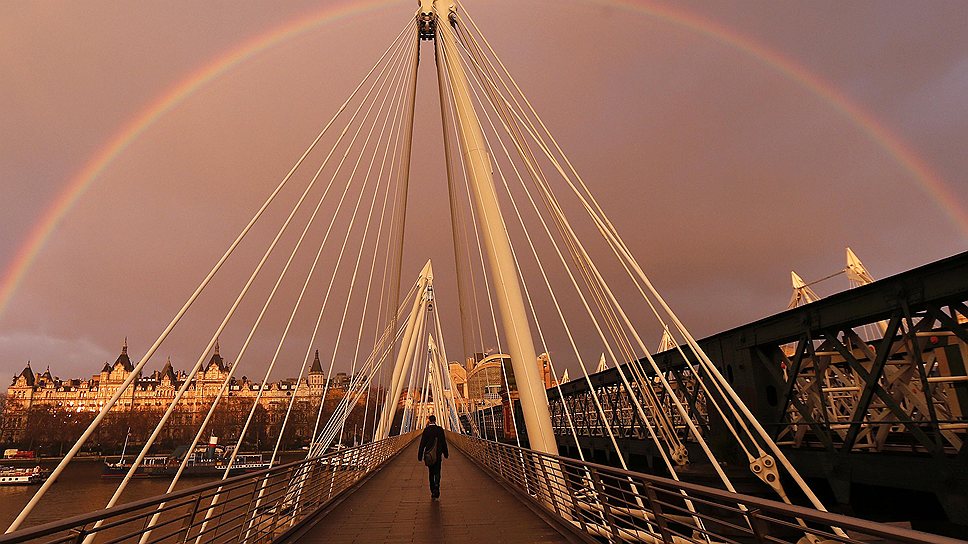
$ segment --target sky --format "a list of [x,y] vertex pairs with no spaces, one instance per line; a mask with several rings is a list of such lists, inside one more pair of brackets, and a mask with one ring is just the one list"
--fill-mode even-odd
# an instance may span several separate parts
[[[930,3],[743,1],[640,2],[631,0],[465,1],[468,9],[667,300],[698,338],[786,309],[792,269],[809,282],[844,268],[844,247],[851,246],[875,277],[884,277],[964,251],[968,240],[968,35],[968,3],[939,1]],[[88,376],[116,358],[125,337],[134,356],[143,354],[264,198],[413,14],[415,2],[92,2],[21,2],[5,5],[0,18],[0,289],[0,374],[15,375],[27,363],[65,378]],[[404,277],[412,277],[430,257],[440,278],[438,310],[456,322],[452,253],[446,187],[433,50],[426,44],[421,50]],[[188,368],[222,314],[229,281],[165,344],[147,368],[159,368],[170,355],[176,368]],[[218,73],[205,71],[267,36],[284,36]],[[237,330],[222,339],[222,354],[231,360],[243,338]],[[842,276],[814,286],[821,295],[844,290],[848,280]],[[272,354],[272,342],[257,343],[249,373]],[[282,374],[293,374],[301,357],[295,347],[283,357]],[[66,205],[63,195],[80,181],[90,182]],[[302,21],[317,21],[297,33],[278,33]],[[330,326],[317,343],[326,346],[336,332]],[[449,340],[453,359],[460,340]]]

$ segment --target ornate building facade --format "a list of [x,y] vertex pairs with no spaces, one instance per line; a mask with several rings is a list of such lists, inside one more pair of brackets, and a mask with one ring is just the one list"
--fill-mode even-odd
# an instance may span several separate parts
[[[105,363],[100,372],[87,379],[61,379],[52,375],[49,368],[41,374],[35,374],[29,363],[13,380],[8,388],[0,432],[0,439],[7,444],[22,441],[28,431],[30,415],[39,409],[81,415],[100,411],[134,371],[126,340],[114,364]],[[262,384],[250,380],[246,377],[230,378],[224,404],[249,408],[256,398],[267,413],[270,424],[274,423],[285,410],[294,394],[300,407],[318,406],[327,383],[317,351],[308,375],[300,379],[293,378]],[[111,414],[158,412],[165,410],[187,378],[186,371],[175,371],[169,359],[161,370],[137,377],[127,388],[112,409]],[[221,356],[217,342],[213,355],[192,379],[179,404],[178,422],[187,424],[203,417],[228,377],[231,365]],[[349,377],[341,373],[333,376],[329,384],[329,391],[342,393],[348,384]]]

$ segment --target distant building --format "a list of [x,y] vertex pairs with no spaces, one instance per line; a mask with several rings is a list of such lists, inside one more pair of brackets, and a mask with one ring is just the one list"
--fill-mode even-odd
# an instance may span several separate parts
[[[133,371],[134,367],[128,355],[126,340],[114,364],[105,364],[101,371],[88,379],[62,379],[52,376],[49,367],[43,374],[35,375],[29,364],[13,380],[7,391],[7,401],[4,409],[0,439],[8,443],[22,440],[26,434],[29,412],[35,408],[55,408],[70,412],[93,412],[101,410]],[[274,422],[278,414],[284,411],[294,393],[298,402],[318,404],[326,384],[325,375],[322,369],[317,351],[308,375],[298,380],[293,378],[265,384],[251,381],[247,377],[231,378],[226,392],[222,397],[253,400],[263,390],[259,402],[269,413],[270,422]],[[150,409],[160,411],[167,407],[187,378],[186,371],[175,371],[169,359],[161,370],[135,379],[112,408],[112,412],[134,411]],[[231,366],[220,354],[219,346],[216,341],[213,355],[191,381],[178,405],[191,416],[207,412],[227,377]],[[348,380],[344,374],[337,376],[339,384],[330,384],[331,389],[345,388]]]
[[[461,396],[475,406],[491,405],[501,402],[502,393],[505,389],[505,378],[511,390],[517,390],[510,355],[498,353],[487,356],[480,354],[468,359],[464,367],[456,362],[450,363],[450,370],[455,389],[460,392]],[[556,386],[557,382],[551,368],[550,360],[547,354],[541,354],[536,361],[542,383],[545,389]]]
[[467,397],[474,405],[489,405],[501,402],[501,392],[505,387],[505,373],[502,369],[502,364],[507,363],[507,378],[513,388],[514,378],[510,363],[510,357],[505,354],[495,354],[483,358],[476,362],[467,373],[467,381],[466,385]]
[[[450,371],[455,390],[459,392],[463,404],[459,403],[458,410],[467,414],[477,427],[490,436],[497,436],[507,440],[513,439],[516,432],[513,419],[511,415],[513,410],[519,409],[519,396],[510,356],[502,353],[487,355],[478,352],[473,358],[467,358],[465,365],[455,362],[450,362]],[[552,369],[550,357],[544,352],[535,361],[542,386],[547,389],[556,386],[558,382]]]

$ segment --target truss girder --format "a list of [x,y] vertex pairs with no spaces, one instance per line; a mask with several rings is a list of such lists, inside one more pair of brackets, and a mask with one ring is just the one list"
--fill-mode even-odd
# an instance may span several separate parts
[[[578,436],[607,436],[606,423],[616,438],[647,440],[651,438],[647,426],[634,406],[631,396],[623,383],[595,386],[595,392],[601,405],[604,419],[595,405],[592,393],[588,390],[566,396],[564,405],[557,400],[551,404],[553,427],[557,436],[571,436],[564,409],[566,405]],[[694,378],[687,371],[670,373],[667,378],[679,399],[687,408],[692,419],[698,428],[704,431],[709,428],[705,397]],[[691,440],[688,428],[680,414],[674,408],[668,394],[660,384],[653,384],[652,390],[660,408],[671,420],[677,436],[683,441]],[[632,384],[632,395],[643,404],[646,396],[636,384]],[[645,412],[650,426],[655,427],[658,423],[657,413]]]
[[[968,473],[950,468],[968,459],[968,448],[963,447],[968,435],[968,251],[699,341],[776,442],[807,464],[799,469],[810,475],[838,481],[841,489],[849,489],[849,482],[896,486],[902,489],[934,491],[951,519],[968,520],[968,511],[946,498],[968,495]],[[701,431],[711,437],[713,445],[727,443],[714,439],[727,433],[718,413],[707,414],[702,391],[698,391],[676,349],[654,355],[655,359]],[[562,399],[556,390],[548,390],[557,434],[566,434],[562,404],[569,406],[583,447],[592,447],[605,432],[604,422],[596,415],[587,384],[578,380],[561,385]],[[615,393],[630,398],[614,368],[589,377],[602,401],[613,433],[627,443],[650,440],[637,414],[614,411],[627,403]],[[862,467],[871,454],[884,458],[877,466],[891,465],[906,476],[877,476]],[[683,431],[681,418],[668,408],[667,393],[655,391],[660,407],[670,415],[683,442],[695,441]],[[881,338],[866,337],[870,330],[883,331]],[[728,458],[732,451],[716,451]],[[924,474],[938,474],[926,480]]]
[[[968,349],[968,252],[699,341],[711,353],[720,354],[719,364],[781,445],[849,452],[907,451],[933,455],[954,455],[961,451],[968,429],[968,378],[964,378]],[[590,377],[618,437],[647,437],[634,413],[615,409],[628,403],[613,395],[627,395],[614,368]],[[703,397],[674,349],[655,357],[699,427],[715,433],[722,423],[708,420]],[[600,419],[584,398],[589,390],[583,381],[561,384],[580,433],[591,437],[603,433]],[[682,418],[669,408],[668,393],[656,387],[653,398],[672,419],[678,432],[682,430]],[[884,338],[865,340],[860,333],[867,325],[887,322]],[[556,427],[563,431],[564,416],[556,390],[547,392],[557,415]]]

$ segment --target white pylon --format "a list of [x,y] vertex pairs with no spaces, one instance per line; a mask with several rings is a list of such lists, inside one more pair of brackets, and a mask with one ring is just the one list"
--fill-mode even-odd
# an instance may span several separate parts
[[[438,67],[438,77],[448,77],[457,119],[457,131],[466,166],[466,170],[488,260],[505,337],[514,373],[531,449],[557,455],[558,451],[543,381],[538,373],[537,356],[509,238],[503,219],[492,174],[492,166],[478,117],[475,109],[454,33],[449,24],[454,5],[448,2],[448,9],[441,9],[440,2],[436,0],[432,4],[436,23],[436,56]],[[419,18],[423,21],[429,0],[422,0]],[[441,61],[446,65],[446,70],[442,70]]]
[[606,358],[604,353],[602,353],[595,373],[599,373],[604,371],[608,369],[608,365],[606,361]]
[[866,285],[874,282],[874,279],[866,268],[850,247],[846,247],[846,267],[845,271],[849,280],[859,285]]
[[414,336],[417,328],[417,324],[430,300],[427,287],[432,286],[433,277],[432,262],[428,260],[421,272],[418,281],[418,287],[393,370],[390,385],[386,393],[385,403],[375,435],[375,440],[387,438],[390,430],[407,373],[413,360],[418,341]]
[[[846,267],[844,270],[852,287],[856,287],[873,283],[875,280],[868,270],[853,251],[850,247],[846,247]],[[876,325],[882,336],[887,333],[888,321],[877,321]],[[873,335],[869,335],[868,340],[873,339]]]
[[677,344],[670,333],[668,329],[664,329],[657,349],[657,353],[677,348]]
[[790,301],[787,308],[790,309],[819,300],[821,297],[814,292],[795,271],[791,271],[791,277],[793,288],[793,293]]

